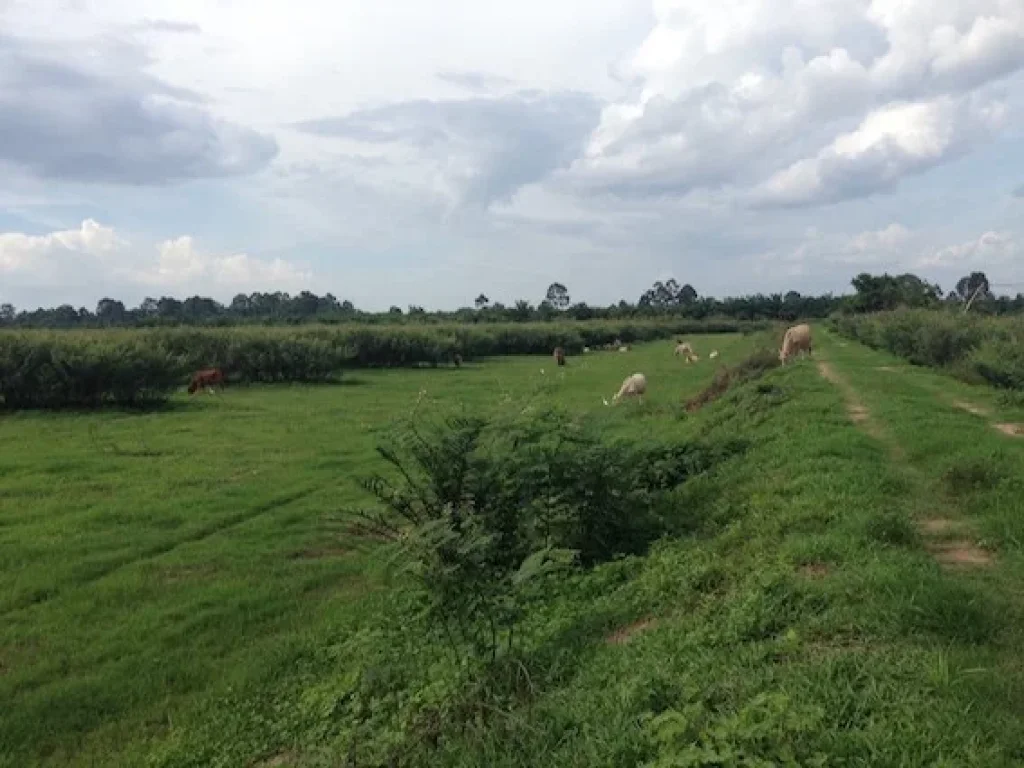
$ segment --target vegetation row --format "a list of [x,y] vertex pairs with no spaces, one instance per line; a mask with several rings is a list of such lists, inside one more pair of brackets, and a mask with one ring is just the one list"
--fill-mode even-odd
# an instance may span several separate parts
[[966,381],[990,384],[1003,389],[1024,390],[1024,320],[1020,317],[997,317],[966,313],[917,309],[900,309],[866,315],[839,315],[831,323],[841,334],[873,348],[886,350],[915,364],[948,370]]
[[641,322],[569,322],[472,326],[307,326],[296,328],[192,328],[55,332],[15,331],[0,333],[0,403],[5,409],[78,407],[148,404],[163,401],[197,369],[219,366],[231,382],[323,382],[338,379],[345,368],[451,364],[458,360],[498,355],[548,354],[558,345],[574,355],[587,346],[598,348],[618,341],[629,343],[665,338],[678,334],[739,332],[756,326],[732,320],[697,321],[677,319]]

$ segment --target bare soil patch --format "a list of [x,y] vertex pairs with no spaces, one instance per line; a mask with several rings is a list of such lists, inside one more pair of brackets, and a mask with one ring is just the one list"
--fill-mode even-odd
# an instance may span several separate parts
[[847,413],[851,420],[856,424],[862,424],[867,421],[870,415],[866,407],[859,403],[850,403],[847,407]]
[[898,373],[900,369],[890,366],[875,366],[875,370],[886,372],[894,373]]
[[614,645],[621,645],[627,643],[635,636],[653,627],[657,624],[657,618],[649,617],[638,621],[620,628],[606,638],[606,643]]
[[999,423],[993,425],[996,429],[1004,434],[1015,437],[1020,437],[1024,436],[1024,424],[1016,423]]
[[985,408],[962,400],[954,400],[951,404],[955,407],[978,416],[984,417],[989,415],[989,411]]
[[828,574],[830,569],[826,564],[818,562],[802,564],[798,569],[799,574],[812,579],[822,578]]
[[843,381],[833,367],[828,362],[818,360],[817,365],[820,374],[827,380],[836,385],[842,385]]
[[962,524],[957,521],[943,518],[922,519],[919,524],[921,531],[928,535],[938,536],[962,529]]
[[983,567],[991,565],[993,561],[993,555],[967,540],[956,540],[936,545],[933,549],[935,556],[939,563],[948,567]]

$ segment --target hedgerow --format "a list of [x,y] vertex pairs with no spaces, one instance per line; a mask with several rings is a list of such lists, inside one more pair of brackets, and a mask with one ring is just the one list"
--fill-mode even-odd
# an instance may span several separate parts
[[832,325],[840,333],[873,348],[886,350],[915,364],[945,369],[966,380],[979,383],[984,382],[1005,389],[1024,389],[1024,320],[1018,317],[996,317],[937,310],[898,310],[867,315],[843,315],[833,318]]
[[558,345],[571,353],[610,343],[647,341],[679,334],[740,332],[758,326],[734,321],[677,320],[652,322],[561,322],[497,325],[370,326],[360,325],[339,326],[200,328],[122,330],[0,332],[0,408],[94,407],[107,404],[126,405],[160,401],[186,382],[190,373],[200,368],[220,367],[230,382],[324,382],[339,378],[346,368],[450,364],[455,360],[519,354],[548,354]]

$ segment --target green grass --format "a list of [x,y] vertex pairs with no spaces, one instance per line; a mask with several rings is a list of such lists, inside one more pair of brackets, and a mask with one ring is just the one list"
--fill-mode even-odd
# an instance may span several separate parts
[[[149,413],[15,414],[0,418],[0,766],[379,765],[545,766],[742,765],[708,757],[715,750],[741,749],[778,760],[786,744],[803,766],[822,753],[832,765],[1010,766],[1024,763],[1024,636],[1019,595],[1024,579],[1024,442],[997,433],[988,422],[1021,418],[995,395],[820,333],[815,350],[845,376],[882,430],[880,440],[848,422],[841,393],[807,360],[771,373],[688,416],[681,405],[713,377],[712,347],[728,365],[744,359],[754,341],[737,335],[697,338],[701,364],[688,366],[672,356],[672,342],[572,358],[566,370],[535,356],[486,360],[459,369],[362,371],[334,386],[234,387],[219,397],[175,398],[167,409]],[[380,466],[373,448],[392,420],[435,402],[483,410],[527,396],[594,418],[609,436],[637,440],[748,439],[748,451],[675,491],[679,512],[700,521],[696,534],[564,579],[556,589],[537,595],[526,620],[523,657],[509,678],[479,679],[416,629],[414,596],[391,577],[375,550],[348,540],[330,523],[336,511],[368,500],[355,481]],[[954,518],[996,554],[992,566],[964,572],[941,569],[915,519]],[[645,402],[603,408],[625,375],[644,371],[650,388]],[[971,399],[992,411],[987,419],[951,407],[950,398]],[[620,644],[606,641],[613,633],[645,619],[652,622]],[[694,742],[702,746],[705,762],[680,762]]]

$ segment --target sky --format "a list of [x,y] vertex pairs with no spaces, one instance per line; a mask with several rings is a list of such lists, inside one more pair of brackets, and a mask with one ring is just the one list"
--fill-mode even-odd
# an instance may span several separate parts
[[145,297],[202,295],[224,300],[249,291],[330,292],[367,310],[414,304],[436,309],[469,306],[481,291],[493,301],[540,300],[551,281],[566,284],[573,300],[599,304],[635,299],[655,281],[674,277],[708,296],[784,291],[841,293],[857,272],[914,272],[950,290],[961,275],[982,268],[1000,293],[1024,291],[1024,0],[387,0],[0,0],[0,300],[24,309],[68,303],[90,307],[107,295],[135,305]]

